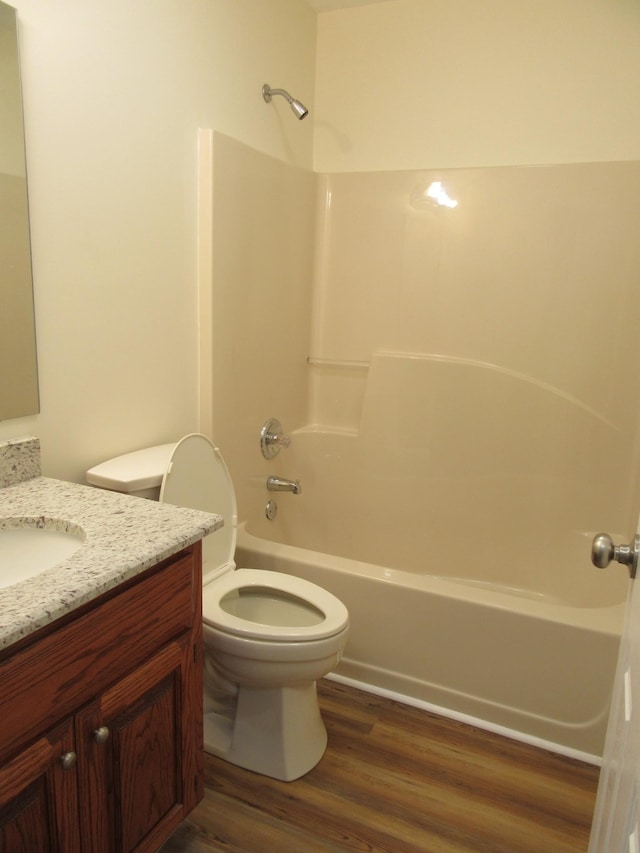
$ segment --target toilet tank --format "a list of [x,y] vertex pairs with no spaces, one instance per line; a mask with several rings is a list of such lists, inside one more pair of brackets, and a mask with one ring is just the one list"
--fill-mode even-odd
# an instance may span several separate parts
[[101,463],[86,471],[86,481],[91,485],[148,499],[158,500],[163,478],[177,443],[172,443],[146,448],[119,456]]

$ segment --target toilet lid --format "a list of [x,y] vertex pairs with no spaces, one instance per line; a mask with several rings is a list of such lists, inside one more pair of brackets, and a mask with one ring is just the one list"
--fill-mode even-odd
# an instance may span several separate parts
[[224,519],[224,526],[203,540],[203,561],[213,568],[228,566],[235,567],[233,560],[235,551],[237,527],[237,509],[235,493],[229,472],[220,452],[208,438],[200,434],[192,434],[186,436],[176,444],[163,477],[159,501],[180,506],[222,515]]
[[[311,642],[334,636],[349,626],[349,612],[340,600],[323,588],[307,580],[290,575],[262,569],[239,569],[205,585],[203,592],[203,622],[223,633],[245,638],[287,642]],[[317,612],[318,618],[313,620],[313,624],[303,624],[303,619],[299,624],[268,622],[243,618],[225,608],[224,597],[253,591],[262,593],[267,597],[283,596],[298,600]]]

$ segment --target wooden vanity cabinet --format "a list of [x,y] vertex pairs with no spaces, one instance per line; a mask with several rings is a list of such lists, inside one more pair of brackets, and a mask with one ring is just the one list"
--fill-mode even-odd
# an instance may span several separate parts
[[0,853],[30,853],[41,851],[106,853],[156,851],[203,796],[201,563],[201,543],[193,546],[43,630],[30,642],[23,642],[0,661]]

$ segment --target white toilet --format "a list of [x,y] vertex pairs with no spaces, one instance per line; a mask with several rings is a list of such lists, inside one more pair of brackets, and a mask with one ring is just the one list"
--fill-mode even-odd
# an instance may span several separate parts
[[100,487],[147,497],[157,497],[164,502],[222,514],[225,526],[203,540],[203,620],[205,655],[204,738],[206,751],[238,765],[287,782],[307,773],[322,757],[328,739],[318,706],[315,681],[337,666],[348,637],[349,623],[348,610],[336,597],[313,583],[279,572],[236,568],[234,561],[237,522],[236,499],[230,475],[219,450],[203,435],[191,434],[176,443],[140,450],[103,463],[87,471],[87,482]]

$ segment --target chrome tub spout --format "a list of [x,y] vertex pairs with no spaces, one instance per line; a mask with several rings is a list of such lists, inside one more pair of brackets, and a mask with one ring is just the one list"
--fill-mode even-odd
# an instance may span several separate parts
[[302,489],[299,481],[273,476],[269,476],[267,479],[267,489],[270,491],[286,491],[291,492],[294,494],[300,494]]

